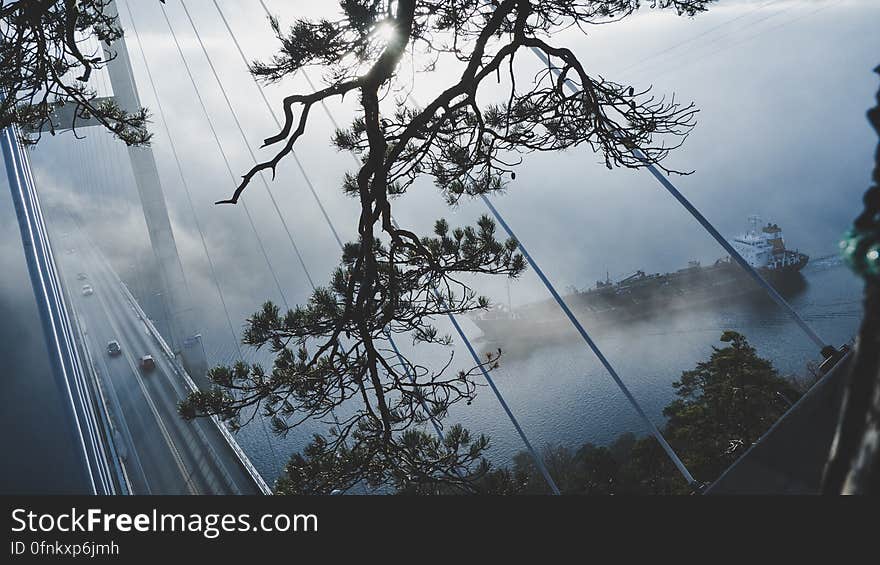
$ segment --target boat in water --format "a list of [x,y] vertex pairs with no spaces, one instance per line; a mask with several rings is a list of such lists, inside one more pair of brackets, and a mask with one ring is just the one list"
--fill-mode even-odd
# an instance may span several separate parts
[[[686,267],[670,273],[646,273],[640,270],[616,282],[607,277],[592,288],[574,291],[562,298],[589,331],[710,305],[740,300],[766,299],[762,290],[742,267],[728,256],[706,266],[692,260]],[[510,308],[499,305],[473,316],[472,320],[483,332],[482,339],[486,344],[503,345],[525,341],[531,343],[576,336],[558,305],[551,298],[543,301]],[[784,296],[790,296],[805,286],[801,271],[810,260],[806,254],[786,248],[781,228],[775,222],[762,225],[758,216],[751,216],[751,230],[729,241],[739,254]]]

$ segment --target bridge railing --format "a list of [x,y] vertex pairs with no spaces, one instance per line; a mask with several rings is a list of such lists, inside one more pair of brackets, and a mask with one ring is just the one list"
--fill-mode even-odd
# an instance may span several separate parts
[[96,412],[100,418],[99,424],[105,436],[111,462],[115,472],[116,478],[115,484],[118,490],[117,494],[128,495],[132,494],[130,481],[124,467],[121,463],[121,458],[116,443],[114,432],[118,432],[103,389],[99,373],[86,338],[87,334],[87,329],[76,311],[74,306],[70,311],[75,331],[75,339],[82,356],[82,365],[88,373],[87,385],[93,390],[93,403]]
[[117,485],[111,468],[116,462],[111,463],[111,451],[105,440],[100,407],[95,404],[77,345],[76,336],[42,211],[27,153],[20,142],[18,128],[13,125],[0,131],[0,142],[10,191],[21,235],[23,249],[42,326],[52,373],[62,394],[66,414],[70,419],[72,432],[76,439],[89,482],[89,490],[95,494],[115,494]]

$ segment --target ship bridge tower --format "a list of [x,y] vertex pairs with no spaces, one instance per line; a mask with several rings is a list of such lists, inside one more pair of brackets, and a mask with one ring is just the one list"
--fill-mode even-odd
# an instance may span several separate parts
[[785,248],[784,240],[781,228],[776,223],[769,223],[762,228],[762,233],[766,239],[772,246],[775,253],[782,252],[786,249]]
[[751,227],[750,233],[756,235],[758,234],[758,227],[760,223],[761,225],[762,219],[758,214],[749,215],[747,219],[749,224]]

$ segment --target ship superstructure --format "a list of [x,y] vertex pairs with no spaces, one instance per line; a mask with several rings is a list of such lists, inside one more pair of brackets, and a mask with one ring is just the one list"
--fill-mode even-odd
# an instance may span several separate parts
[[799,270],[805,266],[809,258],[805,255],[796,251],[786,249],[781,228],[776,223],[769,223],[760,229],[756,228],[760,220],[756,215],[749,218],[753,228],[746,233],[731,240],[731,244],[737,251],[751,266],[761,270],[772,271]]
[[[724,257],[705,267],[696,261],[689,262],[688,266],[671,273],[647,273],[640,270],[614,283],[608,276],[590,289],[574,291],[563,298],[585,324],[594,329],[609,325],[624,323],[662,314],[745,297],[760,291],[746,272],[728,257]],[[775,287],[783,293],[803,282],[799,271],[810,261],[808,255],[786,248],[781,228],[775,223],[761,224],[758,217],[751,216],[751,230],[730,240],[734,248]],[[513,308],[496,307],[471,318],[483,332],[484,341],[502,343],[529,336],[529,340],[555,338],[559,333],[570,334],[570,329],[562,321],[561,311],[552,301],[546,300]]]

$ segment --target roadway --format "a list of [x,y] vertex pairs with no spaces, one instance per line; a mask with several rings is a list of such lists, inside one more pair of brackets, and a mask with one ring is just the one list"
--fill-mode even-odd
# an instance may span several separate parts
[[[177,412],[177,403],[187,395],[189,389],[129,300],[118,278],[102,255],[79,229],[67,223],[67,232],[57,253],[64,283],[81,326],[110,416],[114,439],[132,494],[260,494],[260,489],[213,421],[203,418],[185,422]],[[145,372],[139,368],[139,358],[151,354],[156,364],[155,370]],[[107,352],[107,343],[112,340],[119,341],[122,354],[110,357]],[[83,295],[82,288],[87,283],[95,289],[92,295]],[[78,273],[85,273],[87,280],[78,280]]]

